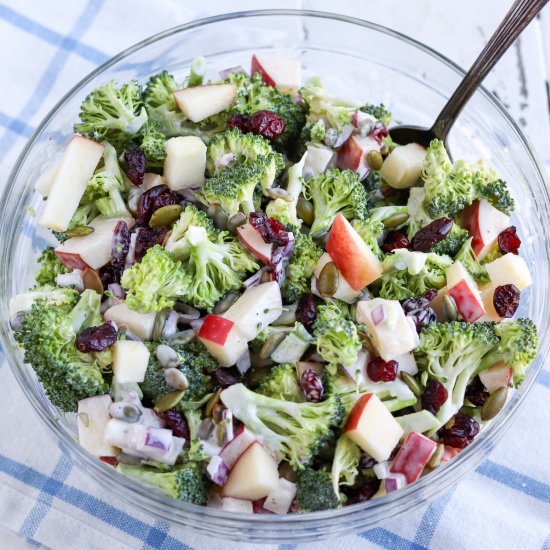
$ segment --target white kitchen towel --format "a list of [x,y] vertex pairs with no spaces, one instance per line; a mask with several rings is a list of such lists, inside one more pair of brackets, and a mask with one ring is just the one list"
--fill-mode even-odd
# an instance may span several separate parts
[[[48,110],[82,77],[116,53],[143,38],[189,20],[226,11],[270,7],[261,1],[199,2],[136,0],[11,1],[0,3],[0,155],[0,185],[4,184],[21,148]],[[156,521],[109,494],[67,459],[43,430],[6,365],[0,368],[0,526],[20,534],[33,546],[57,550],[121,548],[217,550],[252,549],[258,546],[218,541]],[[299,545],[300,550],[327,548],[353,550],[357,548],[418,549],[550,549],[550,371],[545,370],[505,439],[482,465],[447,494],[417,511],[369,531],[331,541]],[[342,0],[336,4],[323,0],[273,2],[275,7],[300,7],[338,11],[388,24],[415,34],[416,38],[435,45],[447,43],[447,55],[464,64],[470,63],[477,48],[492,30],[510,2],[487,0],[481,5],[473,0],[457,3],[452,0],[410,0],[406,4],[391,0],[381,3]],[[502,62],[502,68],[489,78],[490,89],[498,92],[524,127],[546,159],[550,157],[550,137],[547,107],[544,103],[543,56],[537,29],[529,29],[518,46]],[[467,39],[461,39],[455,22],[458,12],[471,14],[461,19]],[[294,549],[294,545],[282,542],[265,548]]]

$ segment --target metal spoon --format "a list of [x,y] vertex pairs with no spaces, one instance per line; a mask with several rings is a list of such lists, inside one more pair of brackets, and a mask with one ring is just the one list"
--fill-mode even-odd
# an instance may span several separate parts
[[390,137],[397,143],[403,145],[414,142],[427,147],[431,141],[436,138],[442,140],[448,150],[446,141],[449,132],[461,111],[470,98],[490,71],[509,47],[530,22],[541,10],[549,0],[516,0],[491,38],[440,113],[430,129],[417,126],[400,125],[389,129]]

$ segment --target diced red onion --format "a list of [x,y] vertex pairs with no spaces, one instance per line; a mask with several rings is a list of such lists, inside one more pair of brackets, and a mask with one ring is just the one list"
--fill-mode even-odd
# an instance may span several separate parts
[[386,492],[387,493],[393,492],[402,488],[406,484],[402,475],[394,475],[384,479],[384,484]]
[[173,435],[171,430],[164,429],[160,428],[155,428],[149,427],[146,434],[144,446],[151,447],[157,449],[166,451],[170,449],[172,442]]
[[225,79],[227,78],[230,73],[241,73],[248,74],[246,70],[240,65],[221,70],[219,73],[220,79],[224,80]]
[[263,273],[264,273],[269,270],[269,266],[264,266],[253,275],[246,280],[244,281],[243,285],[245,288],[249,288],[254,287],[259,285],[261,281]]
[[224,486],[226,482],[229,475],[229,469],[221,457],[217,455],[213,455],[208,464],[206,469],[209,476],[212,482],[222,487]]
[[125,296],[125,293],[121,285],[117,283],[111,283],[109,284],[108,285],[108,290],[112,293],[114,297],[120,300],[124,300]]
[[199,318],[201,319],[196,319],[189,322],[189,324],[194,331],[199,332],[204,322],[204,318]]
[[129,250],[125,260],[124,268],[127,269],[135,264],[136,261],[135,256],[135,252],[138,233],[142,229],[138,229],[138,230],[131,234]]
[[374,309],[372,312],[371,316],[374,324],[376,326],[383,322],[386,318],[386,313],[384,305],[382,304]]
[[292,255],[295,243],[295,238],[292,232],[288,232],[288,243],[283,247],[282,252],[283,256],[288,257]]

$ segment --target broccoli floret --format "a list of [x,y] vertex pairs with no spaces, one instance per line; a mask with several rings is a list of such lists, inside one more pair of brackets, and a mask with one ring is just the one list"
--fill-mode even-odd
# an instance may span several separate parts
[[406,249],[398,249],[387,255],[382,263],[383,272],[379,284],[379,296],[384,299],[401,300],[422,295],[430,288],[441,289],[446,283],[446,270],[453,262],[450,257],[432,253],[412,252]]
[[472,242],[472,238],[465,240],[455,257],[455,261],[460,261],[464,267],[477,283],[481,284],[489,282],[490,278],[484,266],[479,261],[471,245]]
[[378,206],[381,202],[383,196],[381,192],[382,180],[378,172],[373,170],[370,170],[366,177],[362,181],[366,192],[367,200],[367,206],[369,209]]
[[45,247],[37,261],[40,265],[40,269],[35,275],[35,279],[38,285],[55,284],[57,275],[62,274],[69,273],[71,270],[62,263],[54,252],[54,247]]
[[139,144],[145,155],[146,161],[146,165],[149,170],[163,168],[166,155],[165,145],[166,137],[163,133],[158,130],[156,126],[148,122],[142,129]]
[[108,392],[108,385],[104,382],[99,363],[94,354],[80,352],[75,345],[76,335],[83,329],[100,324],[102,320],[99,312],[101,297],[93,290],[86,290],[79,299],[76,291],[66,291],[64,301],[52,302],[47,299],[38,299],[24,317],[20,330],[15,333],[15,338],[25,351],[24,361],[32,365],[52,404],[68,412],[76,410],[78,400]]
[[335,371],[338,364],[351,365],[356,361],[359,352],[362,346],[359,337],[357,327],[354,322],[347,318],[339,307],[334,302],[330,302],[318,307],[318,314],[313,326],[313,332],[318,352],[329,365],[329,370]]
[[358,468],[361,453],[359,447],[349,438],[345,435],[341,435],[337,441],[331,472],[332,486],[335,494],[340,498],[340,485],[353,485],[358,474]]
[[324,173],[319,173],[305,182],[303,193],[306,199],[312,201],[314,206],[314,221],[311,227],[310,235],[315,238],[319,237],[329,231],[337,214],[341,213],[348,219],[365,219],[367,211],[367,199],[365,190],[361,183],[357,174],[350,170],[329,169]]
[[505,181],[501,179],[496,179],[492,173],[487,171],[479,171],[474,174],[473,179],[474,185],[476,189],[478,199],[485,199],[493,205],[494,207],[508,215],[512,213],[515,208],[515,202],[510,193],[507,185]]
[[[211,377],[203,373],[206,366],[210,366],[214,361],[207,351],[196,353],[189,350],[187,346],[177,345],[169,346],[177,353],[179,360],[177,367],[186,377],[189,385],[182,399],[184,401],[199,401],[211,392],[214,386]],[[154,403],[168,393],[173,392],[174,388],[167,384],[164,377],[164,368],[156,357],[156,350],[159,344],[158,342],[144,342],[150,352],[149,361],[144,380],[140,385],[142,391],[145,398]]]
[[453,223],[452,229],[443,240],[439,242],[429,250],[429,252],[453,257],[457,254],[468,237],[468,232],[455,223]]
[[372,116],[383,123],[386,127],[390,124],[393,118],[390,112],[383,103],[376,105],[367,103],[367,104],[360,108],[360,111],[364,112]]
[[418,231],[420,229],[433,221],[424,206],[426,195],[426,191],[424,188],[416,187],[411,188],[407,204],[409,215],[409,220],[407,226],[407,235],[410,241]]
[[516,387],[520,385],[524,378],[526,370],[530,364],[535,358],[537,352],[539,340],[536,327],[532,320],[525,318],[521,318],[517,320],[499,323],[495,325],[494,330],[499,339],[498,344],[483,359],[478,370],[479,371],[483,370],[501,362],[507,365],[511,365],[513,369],[513,379]]
[[179,261],[175,260],[172,254],[159,245],[155,245],[147,251],[141,262],[124,271],[120,282],[127,292],[126,303],[129,308],[143,313],[157,311],[172,307],[177,299],[186,297],[191,282],[190,278]]
[[177,467],[172,471],[168,472],[164,472],[141,466],[131,466],[119,463],[116,470],[131,478],[153,487],[165,493],[172,498],[197,505],[206,505],[208,498],[209,483],[199,463],[194,462],[190,462]]
[[74,131],[98,141],[106,140],[114,146],[119,152],[123,150],[129,139],[138,133],[147,120],[147,113],[143,104],[141,88],[135,80],[116,88],[114,80],[93,90],[82,103],[80,113],[80,122],[74,125]]
[[298,383],[295,365],[288,363],[275,365],[266,376],[261,381],[259,385],[256,389],[257,393],[277,399],[295,402],[305,402],[304,395]]
[[34,303],[40,300],[46,302],[51,305],[72,306],[78,298],[78,292],[70,288],[60,288],[50,284],[46,284],[41,286],[37,286],[26,292],[17,295],[11,299],[9,304],[10,314],[16,313],[22,311],[29,311]]
[[443,323],[431,323],[421,330],[419,347],[413,352],[419,369],[423,374],[423,380],[430,378],[440,381],[448,391],[448,398],[436,414],[441,427],[457,413],[464,403],[466,387],[474,376],[481,370],[480,363],[485,355],[489,353],[499,342],[492,323],[488,322],[469,323],[458,321]]
[[302,219],[297,216],[297,206],[299,197],[302,191],[304,181],[302,175],[307,156],[306,152],[299,162],[290,167],[287,172],[288,182],[286,190],[293,199],[288,201],[281,198],[277,198],[269,202],[266,208],[266,214],[270,217],[276,218],[286,225],[291,225],[299,229],[302,224]]
[[311,237],[296,230],[294,233],[295,237],[294,249],[287,268],[286,277],[283,288],[283,295],[286,301],[290,303],[297,301],[309,288],[309,280],[318,261],[323,253],[322,249],[318,247]]
[[301,512],[313,512],[336,508],[340,505],[340,500],[334,490],[330,474],[323,470],[316,470],[307,468],[299,473],[297,483],[296,503]]
[[172,252],[177,259],[188,257],[188,251],[184,250],[184,243],[181,242],[188,229],[192,226],[205,228],[210,238],[215,240],[220,233],[215,229],[212,219],[205,213],[199,210],[195,205],[191,204],[186,206],[173,226],[169,237],[166,242],[165,247],[168,251]]
[[332,437],[332,429],[341,423],[342,409],[338,396],[331,396],[324,401],[317,403],[296,403],[272,398],[250,391],[242,384],[236,384],[225,389],[221,394],[221,400],[232,413],[265,444],[268,449],[288,461],[294,469],[299,470],[309,463],[322,444]]
[[209,206],[216,204],[220,206],[229,218],[241,211],[246,215],[256,210],[255,199],[255,190],[264,178],[267,161],[264,157],[260,157],[252,164],[237,162],[227,169],[206,180],[197,196],[203,203]]

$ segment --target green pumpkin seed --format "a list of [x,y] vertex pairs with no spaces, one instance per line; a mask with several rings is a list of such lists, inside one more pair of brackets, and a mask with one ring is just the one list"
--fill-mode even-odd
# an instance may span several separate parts
[[259,353],[260,358],[265,359],[271,356],[271,355],[279,345],[285,338],[286,336],[285,332],[279,332],[281,333],[276,333],[267,338],[262,347]]
[[170,312],[170,311],[166,309],[157,313],[155,320],[152,336],[152,340],[158,340],[162,335],[167,318]]
[[222,388],[218,388],[216,392],[208,401],[205,408],[205,417],[212,417],[213,412],[215,405],[219,403],[220,399],[220,395],[222,390]]
[[382,166],[383,162],[383,158],[380,152],[376,150],[370,150],[367,154],[366,158],[367,162],[371,169],[376,170],[380,170]]
[[402,225],[407,222],[409,218],[409,214],[405,213],[398,213],[389,217],[383,221],[384,227],[388,229],[393,229]]
[[306,225],[312,225],[314,221],[314,209],[313,204],[302,197],[299,197],[297,204],[297,214],[299,218],[301,218]]
[[234,292],[229,292],[218,302],[214,308],[213,313],[219,315],[225,313],[237,300],[242,294]]
[[78,226],[73,228],[67,229],[66,233],[67,237],[71,238],[76,237],[81,237],[89,235],[93,233],[95,229],[93,228],[95,227],[87,226]]
[[502,409],[506,403],[508,391],[508,387],[500,387],[495,391],[491,394],[483,406],[481,410],[481,419],[485,421],[493,419]]
[[244,225],[247,221],[247,217],[243,213],[239,212],[239,213],[233,215],[228,221],[227,225],[228,229],[231,233],[235,234],[238,227]]
[[450,321],[454,321],[458,320],[458,310],[455,302],[453,298],[446,293],[443,297],[443,307],[446,318]]
[[429,461],[428,466],[431,468],[435,468],[441,464],[441,462],[445,449],[445,448],[444,444],[440,443],[437,447]]
[[422,390],[416,378],[409,374],[410,373],[402,372],[400,374],[401,379],[408,387],[417,398],[420,398],[422,394]]
[[279,198],[286,202],[292,202],[294,199],[293,195],[286,190],[281,188],[267,188],[266,193],[270,198],[275,199]]
[[383,157],[387,156],[389,153],[389,149],[388,145],[384,144],[383,144],[380,149],[380,152]]
[[247,386],[254,387],[258,385],[263,379],[270,372],[271,368],[270,366],[263,366],[259,367],[254,367],[248,370],[246,374],[246,378]]
[[217,204],[212,204],[214,205],[209,206],[207,212],[209,216],[213,221],[216,228],[220,230],[227,230],[228,224],[228,217],[226,213],[221,206]]
[[260,281],[260,283],[267,283],[272,281],[272,276],[271,271],[264,271],[261,276]]
[[173,391],[163,396],[158,400],[154,406],[154,410],[157,412],[165,412],[173,408],[180,402],[184,395],[186,391]]
[[167,205],[158,209],[153,213],[149,222],[149,226],[152,228],[168,226],[178,219],[182,211],[181,205],[173,204],[175,205]]
[[215,423],[220,423],[222,420],[222,413],[225,409],[225,406],[220,402],[219,402],[214,405],[212,412],[212,419],[213,419]]
[[332,297],[336,293],[339,282],[339,272],[334,262],[328,262],[321,271],[317,283],[317,288],[322,297]]

